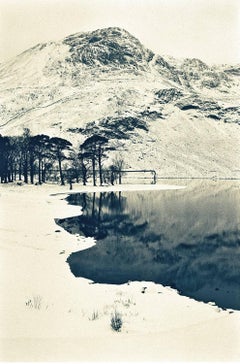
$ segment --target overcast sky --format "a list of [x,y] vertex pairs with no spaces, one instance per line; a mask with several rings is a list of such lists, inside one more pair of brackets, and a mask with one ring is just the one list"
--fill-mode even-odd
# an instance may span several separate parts
[[112,26],[116,26],[124,28],[134,35],[146,46],[159,54],[167,54],[177,57],[197,57],[208,63],[240,63],[240,0],[0,0],[0,63],[39,43],[54,40],[60,40],[69,34]]

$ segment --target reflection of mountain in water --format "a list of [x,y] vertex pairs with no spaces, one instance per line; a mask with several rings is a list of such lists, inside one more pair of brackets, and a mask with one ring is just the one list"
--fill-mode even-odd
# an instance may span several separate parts
[[71,233],[79,233],[96,238],[97,244],[92,248],[72,254],[67,260],[74,275],[88,278],[96,282],[120,284],[129,280],[145,280],[152,281],[176,288],[183,294],[204,301],[215,301],[219,306],[240,309],[240,235],[239,226],[240,218],[239,209],[240,195],[238,183],[220,182],[197,183],[193,182],[188,189],[170,191],[106,193],[72,195],[68,197],[69,203],[81,205],[83,212],[81,216],[58,220],[58,223]]

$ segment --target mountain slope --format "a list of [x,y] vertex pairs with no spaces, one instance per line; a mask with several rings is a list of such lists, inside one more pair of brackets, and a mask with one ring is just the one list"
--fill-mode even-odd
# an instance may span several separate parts
[[[171,57],[162,57],[145,48],[138,40],[125,30],[118,28],[108,28],[85,33],[79,33],[66,37],[63,41],[41,44],[26,51],[0,67],[1,112],[0,133],[6,135],[21,134],[24,126],[30,128],[33,134],[39,132],[68,138],[76,145],[85,139],[84,130],[94,128],[114,139],[121,138],[124,145],[121,152],[125,157],[128,167],[137,168],[155,168],[161,175],[176,176],[180,175],[203,176],[214,174],[225,176],[240,176],[240,142],[239,131],[240,109],[239,105],[240,87],[239,79],[240,67],[223,65],[210,67],[198,59],[177,60]],[[128,159],[130,150],[132,160]]]

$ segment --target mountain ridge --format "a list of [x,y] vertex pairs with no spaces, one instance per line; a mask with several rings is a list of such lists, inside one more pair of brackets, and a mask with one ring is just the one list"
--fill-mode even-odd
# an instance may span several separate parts
[[[129,166],[147,167],[150,163],[157,170],[163,170],[168,174],[187,173],[188,166],[184,155],[193,152],[197,159],[192,161],[193,167],[191,173],[203,175],[212,171],[226,171],[226,175],[232,175],[232,170],[240,170],[239,162],[236,157],[239,152],[239,131],[240,109],[239,105],[240,87],[240,66],[234,65],[209,66],[197,58],[181,60],[155,54],[142,45],[140,41],[125,30],[117,27],[112,27],[89,32],[78,33],[65,37],[62,41],[39,44],[26,51],[0,67],[0,86],[2,101],[0,106],[1,118],[0,134],[21,134],[23,127],[29,127],[34,134],[40,131],[50,135],[55,135],[68,138],[76,145],[84,139],[84,135],[75,131],[98,127],[99,132],[105,133],[106,125],[111,125],[111,129],[118,128],[122,125],[128,137],[124,142],[126,151],[134,146],[136,154]],[[204,132],[211,134],[216,149],[213,160],[207,162],[210,145],[204,141]],[[185,149],[179,157],[175,169],[166,166],[164,159],[175,165],[174,154],[183,149],[178,147],[180,143],[185,143]],[[183,130],[196,142],[186,141],[185,135],[175,133],[180,119]],[[128,130],[129,118],[138,120],[133,130]],[[201,139],[195,139],[196,127],[200,129]],[[161,154],[161,161],[157,161],[158,150]],[[145,130],[136,126],[145,124]],[[159,133],[165,134],[165,139],[160,137]],[[228,162],[221,160],[224,154]],[[224,133],[227,140],[221,140]],[[169,151],[169,142],[173,147]],[[230,151],[225,149],[231,145]]]

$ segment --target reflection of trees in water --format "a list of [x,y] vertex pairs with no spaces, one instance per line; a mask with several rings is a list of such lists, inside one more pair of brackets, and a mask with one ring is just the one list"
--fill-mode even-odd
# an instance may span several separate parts
[[79,216],[61,219],[56,220],[58,224],[71,233],[82,233],[86,236],[94,237],[95,239],[100,240],[105,239],[111,232],[111,235],[117,235],[121,234],[127,236],[134,236],[139,234],[144,230],[148,223],[136,223],[129,213],[127,211],[126,197],[122,197],[121,192],[116,193],[116,192],[107,193],[103,192],[104,193],[82,194],[72,194],[67,198],[68,202],[74,205],[80,205],[82,208],[82,215]]
[[[71,233],[83,233],[87,236],[92,236],[102,242],[89,249],[72,254],[68,259],[72,272],[77,276],[85,277],[101,283],[123,283],[129,280],[149,280],[176,288],[182,293],[189,296],[200,300],[217,302],[222,307],[240,308],[240,292],[239,288],[240,274],[240,234],[237,228],[237,218],[230,227],[226,216],[226,225],[215,227],[216,215],[209,223],[207,231],[199,228],[206,225],[205,203],[203,203],[203,209],[199,209],[200,203],[197,207],[197,230],[190,219],[186,219],[184,227],[185,208],[189,217],[189,204],[181,204],[182,210],[172,211],[171,220],[167,226],[166,214],[169,214],[167,200],[160,204],[156,199],[152,198],[153,205],[149,207],[151,212],[143,211],[141,216],[141,204],[144,209],[149,202],[149,195],[140,196],[138,200],[129,199],[118,193],[112,193],[72,195],[68,198],[69,202],[82,206],[83,215],[67,219],[62,219],[59,223]],[[155,218],[159,207],[159,219]],[[213,204],[211,212],[215,213],[215,209]],[[178,234],[180,225],[182,234]],[[228,217],[232,219],[232,214]]]

